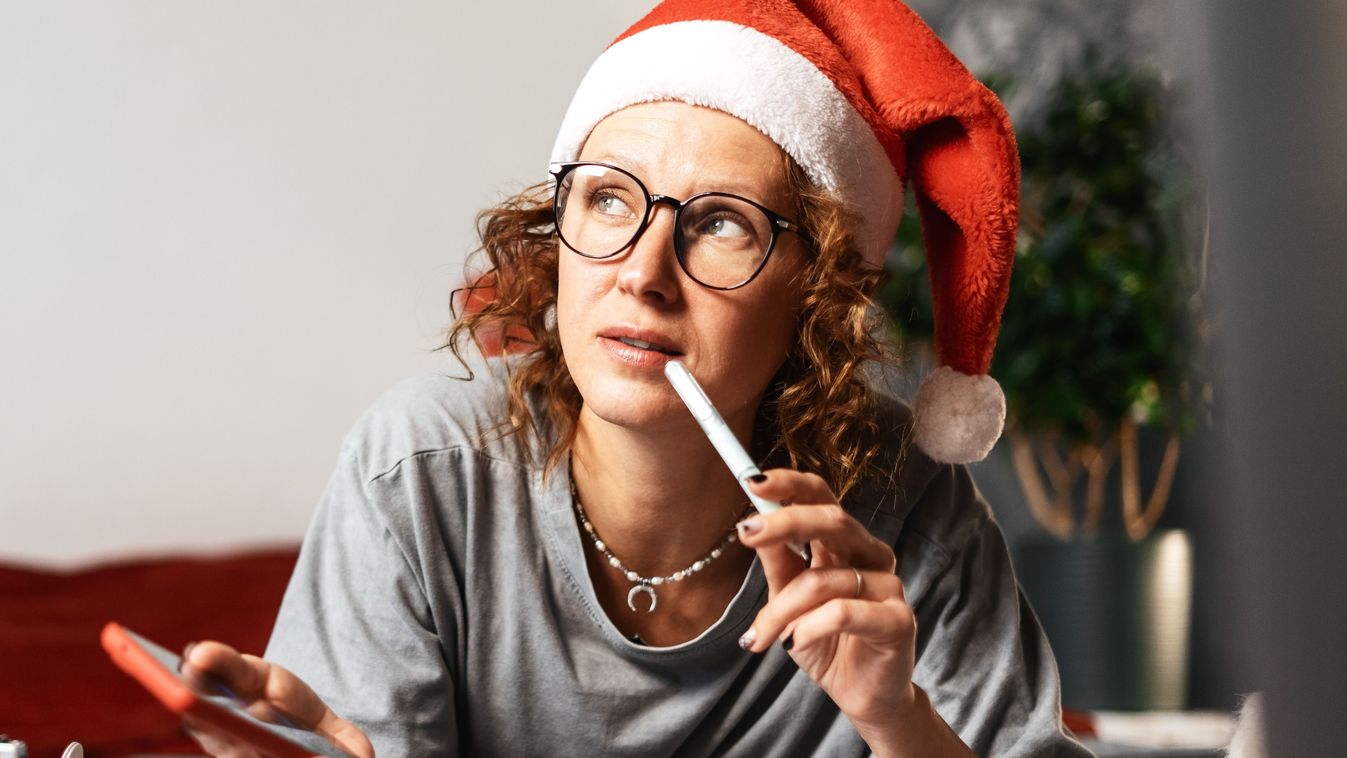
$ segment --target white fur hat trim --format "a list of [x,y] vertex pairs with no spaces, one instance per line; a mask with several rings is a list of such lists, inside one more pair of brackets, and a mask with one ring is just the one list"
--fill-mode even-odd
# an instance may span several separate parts
[[917,393],[914,434],[917,445],[931,458],[942,463],[971,463],[985,458],[1001,434],[1006,414],[1005,397],[998,383],[988,375],[967,375],[946,366],[940,366],[923,381]]

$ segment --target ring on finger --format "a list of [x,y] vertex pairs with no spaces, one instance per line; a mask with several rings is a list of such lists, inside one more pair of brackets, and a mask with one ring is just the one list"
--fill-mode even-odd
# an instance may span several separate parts
[[860,571],[853,566],[851,568],[855,575],[856,581],[855,598],[861,598],[863,587],[863,577]]

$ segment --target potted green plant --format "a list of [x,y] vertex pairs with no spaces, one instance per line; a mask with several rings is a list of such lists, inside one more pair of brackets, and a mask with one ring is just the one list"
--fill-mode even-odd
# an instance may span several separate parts
[[[1061,585],[1095,572],[1075,559],[1084,551],[1107,564],[1103,572],[1174,571],[1158,564],[1156,529],[1170,497],[1182,443],[1203,396],[1194,326],[1203,246],[1190,231],[1195,184],[1164,111],[1169,96],[1158,75],[1089,53],[1060,77],[1037,120],[1018,133],[1023,169],[1021,220],[1016,261],[992,371],[1006,392],[1008,417],[1005,443],[1030,513],[1048,536],[1052,562],[1041,568],[1018,561],[1021,574],[1061,659],[1070,635],[1130,626],[1143,611],[1113,610],[1082,620],[1074,607],[1062,621],[1052,618],[1054,602],[1099,608],[1106,598],[1058,598],[1062,589],[1031,587],[1033,579]],[[879,297],[907,345],[929,342],[933,325],[918,223],[904,223]],[[1155,707],[1152,682],[1126,683],[1099,697],[1084,691],[1105,680],[1131,677],[1131,673],[1100,674],[1081,663],[1083,685],[1071,687],[1069,661],[1063,660],[1064,697],[1076,707]],[[1145,580],[1135,576],[1084,588],[1085,593],[1128,595]],[[1141,438],[1160,438],[1159,465],[1141,465],[1151,451]],[[1107,504],[1117,501],[1121,518],[1106,524]],[[1146,648],[1148,631],[1119,645]],[[1094,659],[1110,658],[1110,653],[1093,648],[1082,655]],[[1169,694],[1158,704],[1177,707]]]

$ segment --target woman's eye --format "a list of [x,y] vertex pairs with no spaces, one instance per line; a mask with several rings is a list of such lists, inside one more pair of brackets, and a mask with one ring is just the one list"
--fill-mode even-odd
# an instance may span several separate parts
[[598,212],[605,215],[628,217],[632,216],[633,212],[629,204],[621,197],[611,192],[600,191],[595,194],[591,201],[591,205]]
[[709,219],[703,226],[703,233],[711,236],[724,237],[747,237],[751,235],[748,225],[732,218],[722,216]]

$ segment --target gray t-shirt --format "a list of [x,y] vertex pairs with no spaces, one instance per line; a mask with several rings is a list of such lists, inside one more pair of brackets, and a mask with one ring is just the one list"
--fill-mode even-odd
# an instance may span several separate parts
[[[741,650],[736,643],[766,599],[766,583],[756,560],[722,617],[695,639],[671,648],[647,647],[625,638],[602,611],[589,577],[564,464],[544,480],[540,466],[525,462],[518,438],[494,434],[506,408],[500,363],[493,360],[470,381],[438,375],[401,382],[376,403],[349,433],[306,538],[265,656],[298,673],[336,712],[364,729],[380,755],[863,756],[871,753],[843,714],[777,645],[757,656]],[[1089,755],[1061,732],[1057,669],[1038,624],[1017,588],[1001,534],[963,467],[937,465],[904,443],[910,418],[906,407],[891,401],[883,407],[887,481],[870,483],[848,498],[847,509],[899,554],[901,577],[918,622],[916,680],[942,716],[978,754],[1002,756]]]

